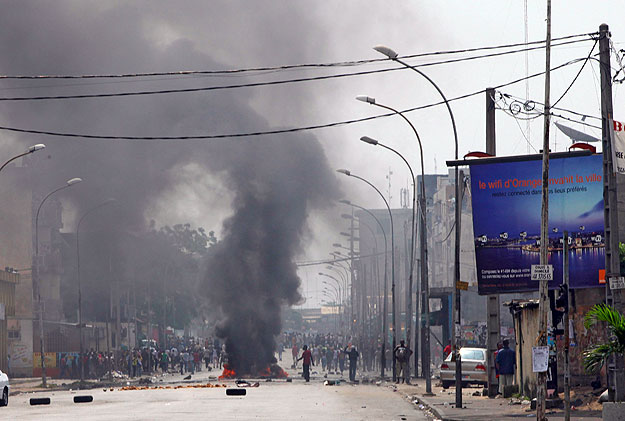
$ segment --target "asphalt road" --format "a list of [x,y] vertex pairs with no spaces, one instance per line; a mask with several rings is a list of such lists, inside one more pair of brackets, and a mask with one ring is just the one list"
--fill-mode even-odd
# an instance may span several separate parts
[[[307,384],[300,381],[287,383],[283,380],[259,384],[259,388],[248,388],[246,397],[227,397],[224,388],[183,389],[111,391],[99,389],[84,391],[43,392],[22,394],[10,398],[9,407],[0,408],[0,419],[35,420],[183,420],[197,419],[234,420],[266,419],[271,420],[323,420],[426,420],[425,415],[399,395],[386,388],[372,385],[354,385],[324,386],[321,379]],[[51,404],[43,406],[30,406],[29,398],[44,396],[51,397]],[[83,394],[91,394],[95,400],[91,403],[75,404],[72,397]]]

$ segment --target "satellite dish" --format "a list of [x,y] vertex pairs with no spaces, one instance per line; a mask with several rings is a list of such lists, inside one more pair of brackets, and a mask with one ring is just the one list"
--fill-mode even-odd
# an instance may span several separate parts
[[563,125],[559,122],[555,122],[556,127],[561,131],[568,137],[570,138],[573,143],[580,142],[600,142],[600,139],[580,131]]

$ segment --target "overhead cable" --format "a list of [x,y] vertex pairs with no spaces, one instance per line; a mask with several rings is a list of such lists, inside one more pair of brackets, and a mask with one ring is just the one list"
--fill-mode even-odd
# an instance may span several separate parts
[[[386,113],[367,117],[322,124],[292,128],[263,131],[239,133],[207,135],[173,136],[119,136],[61,132],[10,127],[6,126],[0,126],[0,130],[15,132],[45,135],[52,136],[94,139],[127,140],[145,141],[160,140],[166,141],[171,140],[201,140],[248,137],[280,134],[307,131],[325,128],[334,127],[363,122],[391,116],[395,115],[395,113]],[[530,78],[534,78],[543,75],[544,71],[492,87],[498,89],[515,84]],[[419,110],[430,108],[444,104],[444,101],[437,102],[402,110],[401,113],[407,113]],[[482,89],[470,93],[448,99],[448,102],[456,101],[474,96],[486,92]],[[583,60],[586,58],[578,58],[559,65],[550,70],[554,71]]]
[[[244,88],[277,85],[342,78],[388,72],[400,70],[408,70],[403,66],[389,68],[372,70],[338,74],[307,77],[269,81],[202,87],[194,88],[168,89],[137,91],[132,91],[108,93],[83,94],[71,95],[56,95],[21,97],[0,97],[0,102],[15,101],[61,100],[76,99],[120,97],[181,93],[201,92]],[[541,49],[544,47],[533,47],[529,49],[522,49],[489,54],[480,56],[467,57],[430,63],[425,63],[411,66],[415,68],[454,63],[484,58],[506,55],[536,49]],[[588,40],[575,40],[553,45],[553,47],[573,43],[582,42]]]
[[[216,75],[221,75],[237,73],[245,73],[306,68],[345,67],[380,62],[388,60],[387,58],[379,58],[377,59],[372,59],[325,63],[313,63],[264,67],[222,70],[183,70],[167,72],[156,72],[113,74],[57,75],[0,75],[0,79],[29,79],[33,80],[56,79],[85,79],[108,78],[130,78],[160,76]],[[518,43],[492,46],[488,46],[454,50],[448,50],[424,53],[402,56],[400,58],[405,60],[415,58],[419,58],[431,56],[464,53],[488,50],[500,49],[531,45],[544,44],[546,40],[540,40],[527,43]],[[569,40],[582,37],[586,38],[598,35],[597,31],[594,33],[585,33],[554,38],[553,41]]]

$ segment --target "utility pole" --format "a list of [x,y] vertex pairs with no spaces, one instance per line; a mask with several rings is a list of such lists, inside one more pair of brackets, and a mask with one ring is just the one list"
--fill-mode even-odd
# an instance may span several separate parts
[[[495,397],[498,390],[498,383],[494,358],[497,347],[500,337],[500,305],[499,294],[492,294],[487,296],[487,329],[488,335],[487,340],[488,360],[488,397]],[[495,156],[496,152],[495,108],[495,103],[494,99],[495,93],[495,88],[486,88],[486,148],[485,152],[490,155]]]
[[566,304],[564,308],[563,322],[564,324],[564,394],[565,402],[564,406],[565,414],[565,421],[570,421],[570,371],[569,358],[570,342],[569,319],[569,305],[570,301],[569,286],[569,240],[568,231],[564,231],[563,242],[563,252],[564,256],[563,261],[563,279],[564,289],[563,293],[566,294]]
[[[463,408],[462,391],[462,361],[460,351],[460,337],[461,315],[461,290],[458,288],[460,280],[460,251],[461,229],[461,210],[462,204],[461,183],[464,184],[464,175],[463,171],[459,171],[456,165],[456,178],[455,182],[456,190],[455,219],[455,246],[454,244],[455,262],[454,268],[455,274],[455,306],[454,319],[455,317],[453,337],[454,341],[454,351],[456,356],[455,361],[455,387],[456,389],[455,402],[455,408]],[[429,376],[429,366],[426,374]]]
[[[612,94],[612,80],[610,64],[610,32],[607,24],[601,24],[599,30],[600,67],[601,85],[602,134],[604,186],[603,187],[604,207],[605,252],[606,284],[606,302],[622,313],[625,309],[622,289],[610,289],[610,278],[620,276],[619,237],[618,239],[619,230],[617,206],[617,190],[616,177],[613,165],[612,142],[613,115]],[[622,358],[612,358],[608,368],[608,392],[611,401],[625,401],[625,364]],[[610,365],[614,367],[612,371]]]
[[420,219],[422,235],[420,245],[421,271],[422,311],[425,317],[425,322],[422,347],[423,351],[422,370],[424,374],[426,382],[426,396],[432,396],[431,374],[430,370],[431,366],[430,345],[430,320],[429,299],[430,295],[429,288],[428,271],[427,236],[427,226],[426,217],[427,211],[426,207],[425,186],[425,177],[422,177],[421,196],[421,208],[423,213]]
[[[551,42],[551,0],[547,0],[547,26],[546,49],[545,89],[544,112],[544,125],[542,159],[541,228],[540,259],[540,265],[548,265],[548,245],[549,241],[548,230],[548,202],[549,154],[550,110],[550,64]],[[538,337],[536,340],[537,346],[547,346],[547,313],[549,308],[548,297],[548,279],[541,279],[539,286],[539,316]],[[539,372],[537,375],[537,400],[536,411],[537,421],[546,421],[546,388],[547,372]]]

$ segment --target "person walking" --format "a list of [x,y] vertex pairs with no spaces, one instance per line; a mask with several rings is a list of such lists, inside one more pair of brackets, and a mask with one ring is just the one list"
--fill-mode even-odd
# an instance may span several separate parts
[[508,385],[512,385],[514,382],[515,367],[516,363],[515,352],[509,348],[509,339],[504,339],[502,343],[503,348],[498,351],[496,358],[496,367],[499,373],[499,394],[503,395],[504,387]]
[[295,361],[303,360],[303,376],[306,382],[310,382],[310,364],[314,365],[314,361],[312,353],[308,348],[307,345],[304,345],[302,355]]
[[346,355],[344,351],[339,349],[338,352],[338,361],[340,373],[341,377],[343,374],[343,372],[345,368],[345,357]]
[[291,350],[292,351],[292,355],[293,363],[292,368],[295,369],[297,368],[297,362],[299,361],[298,357],[299,349],[296,343],[294,343]]
[[[359,356],[359,352],[357,351],[355,346],[351,345],[351,349],[349,346],[345,348],[345,352],[349,358],[349,377],[351,382],[355,382],[357,364]],[[348,352],[348,348],[350,348],[349,350]]]
[[400,344],[395,347],[394,352],[394,357],[395,355],[397,366],[396,364],[397,378],[396,383],[400,383],[400,380],[406,384],[410,384],[410,376],[408,368],[408,364],[410,356],[413,352],[406,346],[404,340],[400,340]]

